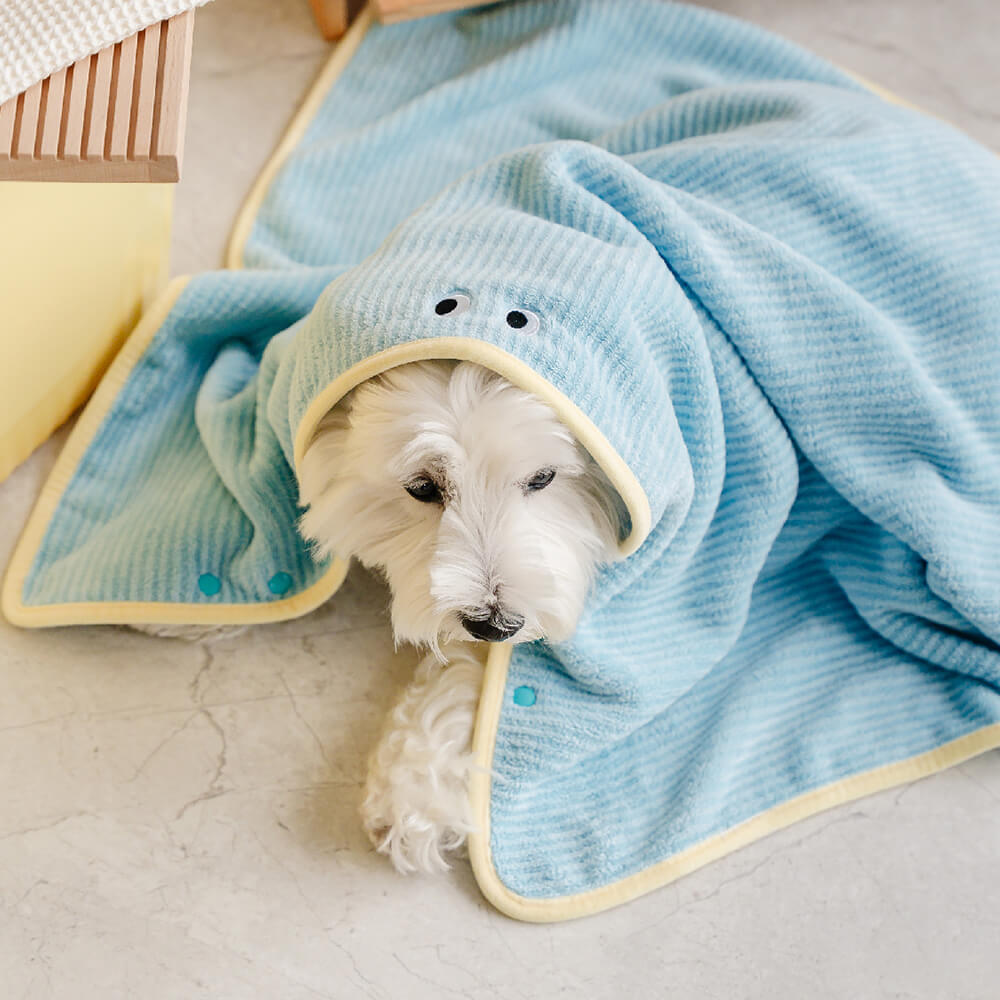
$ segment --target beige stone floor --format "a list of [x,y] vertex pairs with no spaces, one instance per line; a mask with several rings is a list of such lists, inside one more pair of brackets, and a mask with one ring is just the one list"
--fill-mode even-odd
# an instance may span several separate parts
[[[576,923],[536,927],[509,921],[482,902],[465,863],[440,879],[399,878],[368,849],[355,820],[361,765],[378,720],[412,665],[411,653],[392,651],[382,586],[358,571],[328,607],[300,621],[258,629],[211,647],[158,640],[111,627],[24,633],[0,624],[0,999],[333,998],[694,998],[995,1000],[1000,994],[1000,754],[990,754],[932,779],[840,808],[787,830],[623,908]],[[198,13],[186,171],[177,196],[174,272],[185,273],[217,266],[235,210],[328,49],[313,31],[305,0],[219,0]],[[995,0],[803,0],[718,0],[711,5],[778,30],[960,126],[1000,150],[1000,7]],[[0,562],[4,562],[59,444],[45,446],[0,488]]]

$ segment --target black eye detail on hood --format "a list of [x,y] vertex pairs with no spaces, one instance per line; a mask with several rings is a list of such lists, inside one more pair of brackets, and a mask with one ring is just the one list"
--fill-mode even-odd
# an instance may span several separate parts
[[525,334],[533,334],[539,329],[540,323],[539,317],[535,313],[522,309],[509,311],[506,316],[506,322],[509,327]]
[[439,316],[454,315],[458,315],[466,311],[471,306],[471,300],[469,296],[463,293],[457,292],[453,292],[448,296],[438,301],[434,308],[434,312]]

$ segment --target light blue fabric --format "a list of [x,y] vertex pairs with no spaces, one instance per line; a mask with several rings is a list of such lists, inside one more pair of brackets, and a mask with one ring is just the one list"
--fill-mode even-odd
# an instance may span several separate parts
[[[247,271],[203,276],[190,284],[120,395],[64,496],[25,586],[24,601],[272,601],[275,575],[297,593],[322,573],[296,536],[291,441],[308,403],[343,370],[392,343],[449,334],[490,341],[523,360],[579,405],[638,476],[651,502],[654,529],[637,553],[603,572],[574,639],[516,648],[497,735],[491,810],[492,862],[513,892],[540,899],[593,889],[639,871],[809,790],[931,749],[1000,719],[1000,165],[991,154],[943,124],[881,101],[827,63],[754,28],[699,9],[655,2],[531,2],[371,31],[270,190],[246,248]],[[541,330],[527,336],[504,325],[506,311],[522,307],[539,313]],[[454,289],[468,293],[473,306],[460,316],[436,316],[432,306]],[[201,594],[202,573],[219,576],[220,594]]]

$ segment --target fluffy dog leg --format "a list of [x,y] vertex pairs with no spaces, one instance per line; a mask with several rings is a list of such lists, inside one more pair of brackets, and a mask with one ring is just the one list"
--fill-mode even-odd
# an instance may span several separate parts
[[482,681],[485,646],[457,643],[443,647],[444,662],[430,654],[419,665],[414,678],[389,716],[387,727],[370,758],[365,797],[361,809],[365,829],[378,851],[387,855],[400,873],[443,871],[449,867],[444,855],[461,847],[472,828],[467,783],[473,763],[471,741]]

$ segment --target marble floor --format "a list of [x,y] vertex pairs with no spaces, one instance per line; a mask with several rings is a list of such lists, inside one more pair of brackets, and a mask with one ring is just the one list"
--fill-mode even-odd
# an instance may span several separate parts
[[[527,926],[502,917],[481,899],[465,863],[441,879],[401,878],[368,849],[355,817],[362,763],[380,717],[414,663],[411,653],[392,650],[382,586],[356,571],[334,602],[314,615],[209,646],[156,639],[112,627],[21,632],[0,621],[0,996],[36,1000],[243,998],[248,1000],[616,997],[983,1000],[1000,996],[1000,754],[989,754],[930,780],[844,806],[789,829],[625,907],[572,924]],[[198,13],[185,174],[178,190],[173,270],[180,274],[217,266],[235,211],[303,91],[329,52],[312,27],[306,0],[217,0]],[[711,5],[773,28],[944,117],[1000,151],[1000,6],[993,0],[715,0]],[[60,444],[57,437],[0,486],[0,564],[7,555]]]

